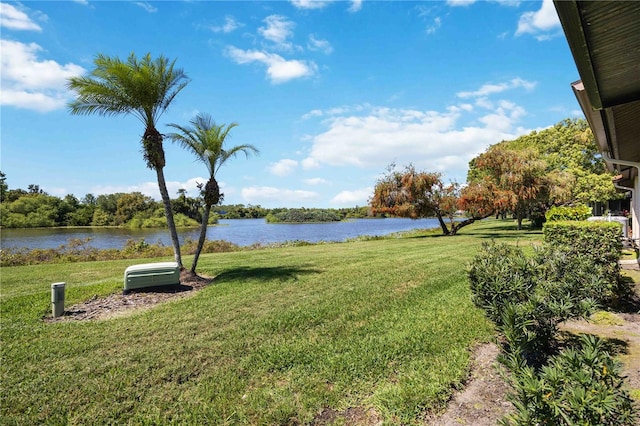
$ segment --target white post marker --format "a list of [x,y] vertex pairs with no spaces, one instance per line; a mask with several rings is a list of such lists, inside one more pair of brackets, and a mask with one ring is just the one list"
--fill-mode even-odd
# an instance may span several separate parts
[[65,293],[65,282],[60,282],[51,284],[51,292],[52,310],[52,314],[54,318],[56,318],[63,315],[64,311]]

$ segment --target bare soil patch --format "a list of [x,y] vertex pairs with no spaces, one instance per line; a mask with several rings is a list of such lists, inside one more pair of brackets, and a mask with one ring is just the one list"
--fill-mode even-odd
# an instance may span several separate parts
[[434,426],[458,426],[462,425],[485,426],[491,426],[496,425],[498,420],[512,410],[512,404],[505,398],[510,388],[504,379],[506,372],[498,363],[496,359],[500,351],[499,347],[493,343],[487,343],[477,347],[475,351],[469,378],[463,390],[455,394],[449,403],[446,411],[442,415],[429,417],[425,423]]
[[623,375],[627,377],[625,381],[631,390],[640,390],[640,314],[636,313],[619,313],[614,315],[621,320],[619,324],[605,324],[583,321],[571,321],[564,324],[562,329],[571,333],[582,333],[593,334],[609,340],[612,344],[612,352],[616,352],[617,356],[623,364]]

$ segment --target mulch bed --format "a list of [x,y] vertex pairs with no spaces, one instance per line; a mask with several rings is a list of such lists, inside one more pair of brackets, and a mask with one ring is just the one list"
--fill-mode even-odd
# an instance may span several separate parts
[[212,282],[213,278],[202,277],[191,274],[184,269],[181,273],[180,285],[143,288],[145,289],[132,290],[127,294],[115,294],[105,297],[96,296],[82,303],[68,307],[62,316],[55,318],[48,316],[43,319],[47,322],[56,322],[73,320],[77,321],[106,319],[137,309],[150,307],[166,301],[190,296]]

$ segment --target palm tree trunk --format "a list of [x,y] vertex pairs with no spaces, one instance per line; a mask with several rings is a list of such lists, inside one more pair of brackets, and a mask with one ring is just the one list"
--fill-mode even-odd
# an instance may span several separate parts
[[206,233],[208,225],[208,221],[211,207],[211,205],[206,203],[202,219],[202,223],[201,230],[198,242],[198,245],[194,254],[194,259],[191,268],[191,273],[196,274],[196,269],[197,263],[205,241],[206,237]]
[[166,217],[174,250],[174,257],[180,268],[180,269],[184,269],[181,256],[179,240],[171,206],[170,198],[166,187],[166,183],[163,172],[163,168],[159,167],[156,170],[159,189],[163,203]]

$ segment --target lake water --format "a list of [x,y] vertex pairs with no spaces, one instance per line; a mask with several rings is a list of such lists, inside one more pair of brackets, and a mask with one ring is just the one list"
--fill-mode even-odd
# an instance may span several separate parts
[[[326,241],[342,241],[360,236],[381,236],[396,232],[439,227],[437,219],[416,219],[387,218],[383,219],[356,219],[351,221],[310,224],[269,224],[263,219],[222,219],[218,226],[209,226],[207,233],[207,240],[225,240],[241,246],[248,246],[256,243],[265,244],[297,240],[313,242]],[[72,239],[82,239],[91,238],[90,245],[96,248],[122,248],[128,240],[142,240],[154,244],[160,242],[166,246],[171,245],[168,229],[78,228],[67,229],[63,228],[45,229],[4,229],[0,231],[1,248],[56,248]],[[178,230],[182,242],[186,237],[197,241],[200,231],[194,227],[187,230]]]

